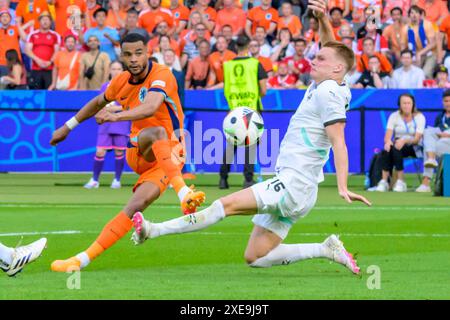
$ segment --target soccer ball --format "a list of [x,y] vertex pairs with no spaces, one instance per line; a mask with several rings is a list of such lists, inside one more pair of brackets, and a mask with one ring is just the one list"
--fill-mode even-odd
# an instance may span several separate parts
[[238,146],[250,146],[256,143],[262,135],[264,131],[264,123],[262,117],[258,112],[247,107],[238,107],[227,114],[223,122],[223,131],[228,142],[233,145]]

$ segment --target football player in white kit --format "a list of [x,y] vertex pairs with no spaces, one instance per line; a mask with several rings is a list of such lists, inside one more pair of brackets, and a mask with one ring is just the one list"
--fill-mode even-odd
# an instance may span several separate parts
[[285,265],[301,260],[313,258],[326,258],[346,266],[352,273],[359,274],[359,268],[352,255],[348,253],[336,235],[331,235],[321,243],[297,244],[283,244],[291,226],[300,218],[305,216],[314,206],[317,198],[318,185],[323,179],[323,167],[328,159],[330,148],[333,148],[339,194],[346,202],[360,201],[370,206],[370,202],[362,196],[347,190],[348,156],[344,133],[346,110],[350,102],[351,92],[344,82],[345,74],[352,68],[354,61],[354,53],[343,44],[334,41],[333,33],[326,14],[326,0],[310,0],[308,6],[319,19],[322,48],[312,62],[311,77],[314,81],[307,90],[302,102],[291,119],[287,132],[281,144],[277,161],[275,177],[217,200],[209,207],[197,213],[160,223],[152,223],[144,219],[141,213],[136,213],[133,219],[135,230],[131,239],[137,244],[141,244],[147,239],[169,234],[185,233],[200,230],[227,217],[235,215],[255,215],[253,219],[254,226],[245,253],[245,259],[250,267],[269,267],[277,265]]

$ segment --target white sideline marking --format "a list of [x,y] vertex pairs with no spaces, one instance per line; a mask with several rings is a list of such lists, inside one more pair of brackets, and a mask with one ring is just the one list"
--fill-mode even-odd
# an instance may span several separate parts
[[[392,237],[415,238],[423,238],[427,237],[438,238],[450,238],[450,234],[436,234],[414,233],[385,233],[387,234],[379,233],[339,233],[340,236],[347,237]],[[0,237],[9,237],[37,235],[61,235],[84,234],[98,234],[98,231],[89,231],[85,232],[74,230],[68,230],[66,231],[57,231],[35,232],[7,233],[0,233]],[[208,235],[231,236],[249,236],[249,233],[218,232],[195,232],[191,233],[187,233],[186,235]],[[324,237],[329,236],[331,233],[303,233],[290,233],[298,236],[313,237],[319,236]]]
[[[450,213],[450,207],[426,207],[404,206],[374,206],[370,207],[354,206],[318,206],[313,208],[313,210],[326,210],[357,211],[375,210],[382,211],[406,210],[421,211],[446,211]],[[97,207],[108,208],[116,208],[121,207],[125,204],[57,204],[59,203],[51,204],[52,203],[43,204],[41,203],[37,204],[27,203],[29,204],[11,203],[0,203],[0,208],[93,208]],[[154,204],[148,208],[159,208],[178,209],[181,207],[177,205],[172,205]]]
[[57,231],[37,232],[31,232],[11,233],[0,233],[0,237],[22,236],[39,235],[63,235],[80,234],[84,232],[73,230],[68,230],[66,231]]

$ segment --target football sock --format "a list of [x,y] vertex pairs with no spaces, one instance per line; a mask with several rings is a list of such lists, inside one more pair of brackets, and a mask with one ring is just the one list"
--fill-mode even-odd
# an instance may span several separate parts
[[152,148],[153,152],[158,163],[161,167],[168,178],[175,191],[179,197],[183,194],[183,198],[179,199],[182,201],[187,192],[190,192],[185,183],[182,177],[180,163],[178,163],[172,159],[173,154],[172,151],[171,142],[168,140],[158,140],[153,143]]
[[248,266],[255,267],[269,267],[279,265],[287,265],[299,261],[314,258],[327,258],[326,250],[323,244],[319,243],[313,243],[309,244],[280,244],[266,255],[266,256],[259,258]]
[[93,177],[94,182],[99,180],[99,177],[103,168],[104,161],[104,157],[101,157],[95,156],[94,158]]
[[114,218],[109,222],[106,225],[94,243],[85,251],[76,256],[80,260],[82,269],[90,262],[99,256],[104,251],[109,248],[128,233],[132,229],[133,223],[131,219],[122,211]]
[[167,221],[160,223],[152,224],[150,232],[150,238],[155,238],[163,235],[183,233],[191,232],[203,229],[218,222],[224,218],[225,218],[225,212],[222,203],[217,199],[212,205],[205,209],[201,211],[178,218]]
[[122,156],[116,156],[115,159],[115,179],[118,181],[120,181],[124,166],[125,159],[125,155],[120,155]]
[[0,243],[0,263],[3,263],[7,265],[11,264],[12,260],[12,254],[14,253],[14,249],[7,247]]

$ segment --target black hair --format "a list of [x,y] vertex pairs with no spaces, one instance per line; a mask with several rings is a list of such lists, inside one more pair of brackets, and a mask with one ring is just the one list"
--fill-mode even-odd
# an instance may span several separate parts
[[410,15],[412,11],[415,11],[421,14],[423,14],[423,9],[416,5],[414,5],[410,7],[408,11],[408,16]]
[[139,15],[139,13],[136,9],[132,8],[131,8],[127,10],[127,14],[134,14]]
[[400,14],[403,15],[403,10],[399,7],[395,7],[390,10],[390,14],[392,15],[394,11],[400,11]]
[[20,63],[18,52],[14,49],[10,49],[6,51],[5,56],[6,60],[14,65],[18,63]]
[[404,97],[408,97],[412,100],[413,106],[412,114],[414,114],[418,112],[417,108],[416,107],[416,103],[415,98],[412,94],[408,93],[403,93],[398,97],[397,104],[399,108],[400,114],[402,113],[400,106],[401,98]]
[[330,9],[329,14],[332,15],[334,11],[339,11],[342,16],[344,12],[343,11],[340,7],[334,7]]
[[64,39],[64,43],[67,39],[72,38],[76,41],[75,42],[77,41],[76,37],[72,34],[68,34]]
[[450,89],[448,89],[444,91],[443,95],[443,99],[450,96]]
[[136,33],[128,33],[121,41],[121,47],[122,47],[124,43],[133,43],[137,42],[142,41],[144,45],[147,45],[148,41],[143,35]]
[[247,48],[250,42],[250,38],[244,34],[241,35],[237,37],[236,43],[238,51],[241,51]]
[[306,40],[302,38],[297,38],[299,39],[295,39],[293,40],[294,44],[296,44],[300,42],[305,43],[303,44],[307,45],[307,41]]
[[100,12],[104,12],[107,17],[108,13],[107,10],[102,7],[101,7],[97,9],[96,9],[93,14],[93,17],[96,18],[96,15]]
[[403,56],[405,54],[410,54],[412,58],[414,56],[413,52],[409,49],[405,49],[401,51],[400,56]]

